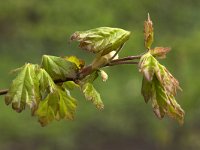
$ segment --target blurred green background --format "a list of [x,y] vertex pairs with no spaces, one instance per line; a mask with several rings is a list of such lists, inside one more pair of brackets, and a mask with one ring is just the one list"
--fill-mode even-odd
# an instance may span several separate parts
[[109,79],[105,84],[99,80],[94,83],[101,94],[106,108],[100,112],[90,103],[85,101],[79,91],[74,93],[79,102],[75,121],[66,121],[54,122],[45,127],[41,127],[36,117],[31,117],[29,109],[19,114],[13,111],[10,106],[6,106],[1,95],[0,108],[0,150],[9,150],[13,149],[18,150],[26,149],[33,150],[52,150],[56,149],[63,150],[113,150],[167,150],[171,149],[192,150],[196,150],[200,149],[200,98],[199,94],[200,82],[200,71],[199,67],[200,59],[200,32],[199,28],[200,24],[200,0],[142,0],[138,1],[134,0],[115,1],[107,0],[42,0],[38,1],[34,0],[0,0],[0,7],[0,88],[5,88],[9,86],[14,76],[8,73],[13,69],[23,65],[26,62],[40,63],[43,54],[62,56],[67,55],[76,55],[81,58],[91,60],[92,55],[79,50],[76,43],[68,44],[69,37],[74,31],[81,30],[85,30],[102,26],[119,27],[128,30],[132,32],[132,36],[125,46],[120,56],[134,55],[142,53],[144,49],[143,44],[143,23],[149,12],[154,23],[155,35],[155,39],[154,46],[169,46],[173,49],[168,55],[166,60],[161,60],[169,69],[180,82],[183,92],[179,92],[177,99],[186,113],[184,126],[179,126],[177,122],[166,117],[162,120],[158,120],[153,113],[150,104],[145,104],[140,92],[142,78],[136,66],[116,66],[105,70],[109,75]]

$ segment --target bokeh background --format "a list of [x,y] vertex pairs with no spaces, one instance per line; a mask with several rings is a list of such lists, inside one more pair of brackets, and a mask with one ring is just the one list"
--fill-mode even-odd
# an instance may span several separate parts
[[22,66],[25,62],[40,63],[43,54],[62,56],[69,55],[76,55],[81,58],[86,59],[88,63],[93,56],[78,49],[77,43],[68,44],[69,37],[74,31],[81,30],[85,30],[102,26],[119,27],[131,31],[132,35],[119,56],[123,56],[140,54],[144,51],[143,42],[143,23],[149,12],[154,23],[155,35],[155,39],[154,46],[170,46],[172,49],[165,60],[160,61],[169,68],[169,69],[180,82],[183,91],[178,94],[177,99],[186,113],[184,126],[179,126],[177,122],[166,117],[162,120],[158,120],[153,113],[150,104],[145,104],[140,92],[142,78],[136,66],[116,66],[105,70],[109,75],[109,80],[105,83],[99,80],[95,82],[96,87],[100,92],[105,104],[105,109],[101,112],[95,109],[93,105],[85,100],[79,91],[73,93],[79,102],[75,121],[64,121],[54,122],[45,127],[41,127],[36,117],[31,117],[29,109],[19,114],[13,111],[10,106],[6,106],[2,95],[0,98],[0,150],[9,150],[13,149],[18,150],[26,149],[33,150],[101,150],[113,149],[118,150],[167,150],[171,149],[192,150],[196,150],[200,149],[200,100],[199,92],[200,88],[200,56],[200,0],[141,0],[139,1],[133,0],[43,0],[38,1],[32,0],[0,0],[0,88],[7,88],[15,75],[9,74],[10,70]]

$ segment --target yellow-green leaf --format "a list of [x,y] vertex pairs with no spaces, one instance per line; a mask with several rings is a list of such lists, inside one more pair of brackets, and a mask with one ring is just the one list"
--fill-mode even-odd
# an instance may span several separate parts
[[81,89],[82,89],[82,91],[85,96],[86,100],[88,100],[92,102],[96,107],[96,108],[100,110],[104,108],[104,105],[101,99],[100,95],[93,86],[90,82],[88,82],[84,84]]
[[32,113],[37,109],[40,98],[39,93],[39,82],[36,73],[38,69],[38,67],[37,65],[29,64],[25,64],[21,69],[18,74],[16,78],[14,79],[10,88],[6,96],[5,95],[5,100],[6,104],[12,104],[13,109],[17,111],[18,112],[20,112],[25,109],[26,105],[27,105],[31,108],[32,112]]
[[80,69],[84,67],[85,63],[84,61],[80,59],[75,56],[68,56],[70,57],[65,57],[66,60],[76,64],[76,66]]
[[76,100],[72,97],[71,98],[70,92],[61,88],[57,86],[55,91],[52,92],[48,94],[46,98],[39,103],[39,105],[38,109],[35,114],[36,115],[38,116],[38,119],[42,126],[46,126],[49,123],[54,120],[66,119],[70,119],[70,120],[74,119],[75,112],[77,104]]

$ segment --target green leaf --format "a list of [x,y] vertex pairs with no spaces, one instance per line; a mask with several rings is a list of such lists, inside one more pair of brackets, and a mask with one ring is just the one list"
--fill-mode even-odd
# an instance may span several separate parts
[[42,126],[46,126],[49,123],[54,120],[66,119],[70,119],[70,120],[74,119],[75,112],[77,104],[76,100],[72,97],[71,96],[69,91],[67,90],[64,91],[63,89],[57,86],[56,90],[48,94],[48,96],[43,100],[39,103],[39,105],[38,109],[35,114],[36,115],[38,116],[38,119]]
[[73,90],[75,88],[81,87],[73,81],[66,81],[68,82],[64,82],[62,85],[63,88],[69,90]]
[[142,87],[141,92],[143,96],[146,103],[150,100],[151,100],[152,96],[152,92],[153,94],[152,89],[152,85],[151,81],[146,80],[146,79],[144,76],[142,82]]
[[96,108],[100,110],[104,108],[104,105],[101,99],[100,95],[96,90],[93,85],[94,80],[96,80],[99,75],[98,74],[99,71],[94,71],[93,73],[87,76],[82,80],[79,82],[80,88],[81,86],[81,91],[82,91],[86,99],[87,100],[91,101],[96,107]]
[[36,73],[37,69],[38,71],[38,66],[36,65],[30,64],[28,63],[23,66],[17,76],[13,81],[11,86],[6,96],[5,97],[5,101],[7,105],[10,104],[12,104],[13,109],[17,111],[18,112],[20,112],[25,109],[25,106],[28,105],[32,111],[32,113],[37,109],[40,98],[39,93],[39,82]]
[[154,39],[153,24],[151,20],[150,16],[148,13],[148,17],[147,21],[144,22],[144,42],[145,48],[150,49],[150,48],[152,44]]
[[100,95],[93,86],[92,83],[88,82],[84,84],[81,89],[82,89],[83,94],[84,93],[86,100],[88,100],[92,102],[96,107],[96,108],[100,110],[104,108],[104,105],[101,99]]
[[40,68],[38,71],[37,78],[38,76],[39,83],[40,87],[39,85],[40,94],[42,98],[42,99],[46,99],[45,98],[49,93],[53,93],[56,89],[56,86],[53,80],[50,76],[44,69]]
[[142,72],[145,77],[148,81],[152,81],[155,71],[157,71],[157,63],[158,63],[156,59],[148,52],[149,53],[147,53],[142,56],[138,65],[139,67],[139,71]]
[[155,90],[153,98],[152,97],[154,111],[158,118],[163,118],[166,113],[169,117],[176,119],[180,124],[183,124],[184,120],[184,111],[176,101],[173,95],[167,92],[155,76],[153,83],[154,88]]
[[48,74],[50,75],[53,80],[61,80],[63,81],[67,79],[68,78],[76,78],[77,72],[78,72],[78,68],[76,64],[66,60],[66,59],[54,56],[44,55],[43,56],[41,66],[41,67],[45,69]]
[[79,47],[90,52],[97,53],[98,53],[102,56],[107,54],[114,50],[117,50],[121,48],[125,42],[129,39],[130,35],[130,32],[119,28],[101,27],[99,28],[97,28],[85,31],[78,31],[74,33],[71,37],[71,40],[79,41],[80,42]]
[[140,72],[142,72],[144,76],[148,81],[152,81],[152,80],[154,76],[155,75],[167,91],[173,95],[176,95],[177,89],[181,90],[178,80],[174,78],[172,74],[162,65],[152,56],[150,52],[149,52],[145,54],[141,57],[139,64],[139,68]]
[[55,119],[57,114],[55,113],[58,109],[58,103],[57,105],[59,97],[57,93],[51,93],[49,94],[48,94],[46,98],[44,100],[40,101],[39,106],[36,112],[35,111],[35,115],[39,116],[38,117],[38,120],[42,126],[45,126],[51,122]]

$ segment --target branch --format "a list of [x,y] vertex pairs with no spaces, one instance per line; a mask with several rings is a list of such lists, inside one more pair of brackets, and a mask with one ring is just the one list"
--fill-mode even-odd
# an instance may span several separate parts
[[7,94],[8,90],[9,89],[3,89],[1,90],[0,91],[0,95],[4,95]]
[[[138,62],[133,62],[129,60],[131,60],[140,59],[142,55],[138,55],[136,56],[128,56],[126,57],[113,60],[112,60],[108,63],[103,66],[102,67],[102,68],[110,66],[122,65],[127,64],[138,64]],[[93,70],[91,65],[89,65],[85,67],[77,74],[77,78],[67,78],[64,80],[54,80],[54,81],[56,84],[61,83],[68,81],[72,81],[77,82],[75,81],[80,80],[82,79],[96,70],[97,69]],[[4,95],[8,93],[8,89],[4,89],[0,90],[0,95]]]
[[118,61],[116,62],[112,62],[105,65],[104,67],[111,66],[119,65],[126,64],[138,64],[138,62],[130,62],[122,61]]
[[139,55],[135,56],[129,56],[122,58],[117,59],[110,61],[113,62],[126,61],[131,60],[140,59],[142,55]]

